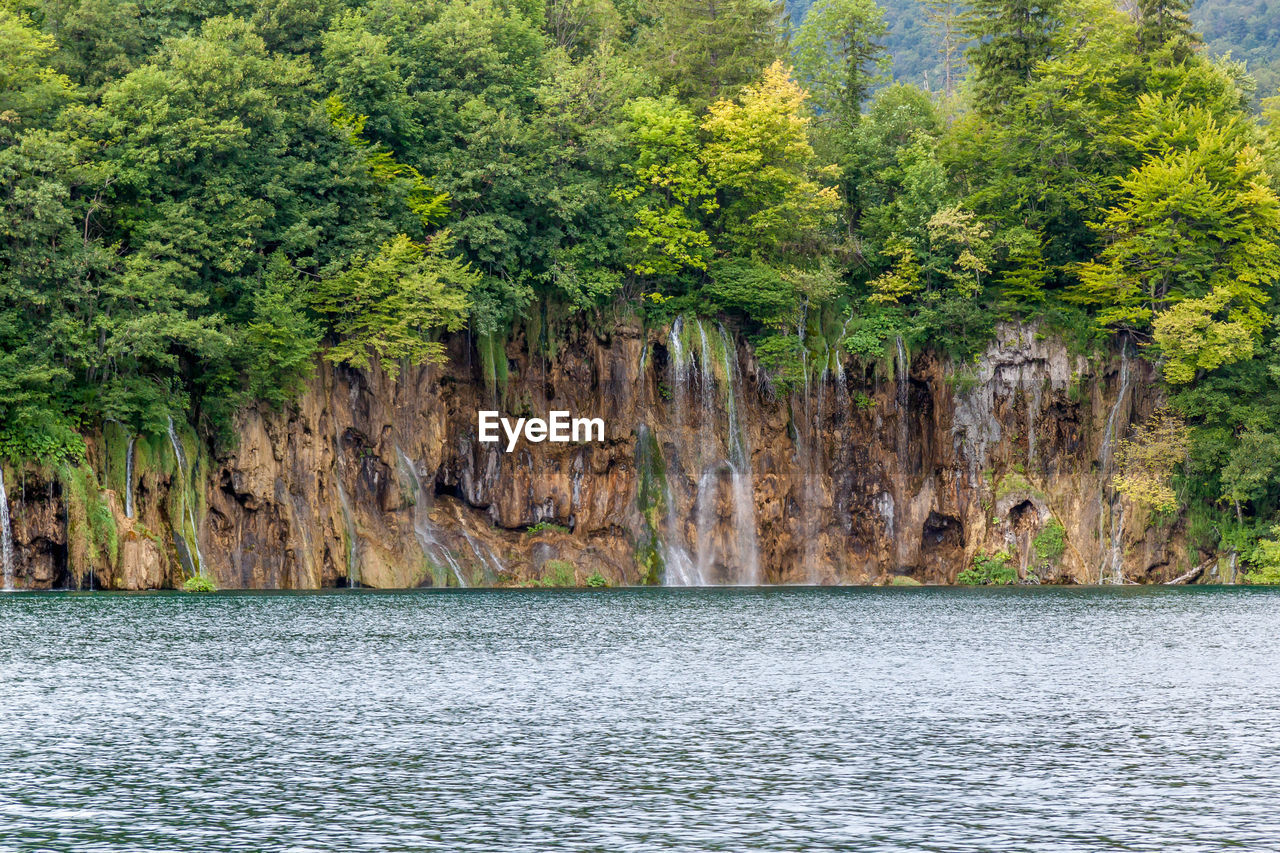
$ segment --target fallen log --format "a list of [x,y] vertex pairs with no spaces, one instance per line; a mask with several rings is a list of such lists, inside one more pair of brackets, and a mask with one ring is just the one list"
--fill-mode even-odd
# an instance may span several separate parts
[[1194,567],[1187,572],[1171,580],[1164,582],[1164,585],[1180,585],[1189,583],[1195,580],[1204,572],[1208,565],[1208,561]]

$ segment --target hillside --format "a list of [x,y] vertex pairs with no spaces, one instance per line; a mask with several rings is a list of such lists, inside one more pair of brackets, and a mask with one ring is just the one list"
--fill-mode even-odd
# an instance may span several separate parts
[[[1245,61],[1250,74],[1257,80],[1259,96],[1264,97],[1280,92],[1280,0],[1198,0],[1192,8],[1192,20],[1213,56],[1230,54],[1234,59]],[[943,70],[939,54],[941,39],[938,29],[931,24],[928,11],[920,0],[877,0],[884,10],[888,32],[885,45],[893,57],[893,75],[896,80],[924,85],[933,90],[940,88]],[[791,20],[798,25],[813,0],[790,0],[787,5]],[[1121,8],[1127,8],[1132,3],[1120,3]]]

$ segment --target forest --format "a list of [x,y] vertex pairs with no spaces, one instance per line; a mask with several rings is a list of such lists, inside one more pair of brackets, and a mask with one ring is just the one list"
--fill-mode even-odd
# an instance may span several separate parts
[[1280,581],[1280,335],[1274,324],[1280,263],[1280,101],[1235,60],[1216,58],[1192,25],[1189,0],[1141,0],[1127,11],[1106,0],[983,0],[944,13],[955,35],[954,78],[930,89],[891,81],[890,22],[873,0],[818,0],[797,15],[765,0],[0,0],[0,457],[48,462],[84,455],[83,434],[115,421],[134,432],[163,433],[170,417],[187,419],[212,443],[227,441],[234,412],[251,403],[284,408],[299,394],[319,357],[357,367],[441,360],[444,334],[468,330],[482,352],[521,325],[548,347],[556,316],[590,324],[622,312],[659,325],[682,313],[718,317],[748,339],[778,394],[804,381],[809,334],[834,321],[850,359],[880,360],[898,336],[964,365],[981,351],[1002,319],[1032,319],[1085,353],[1125,345],[1158,367],[1170,405],[1121,444],[1120,490],[1155,515],[1185,513],[1195,543],[1241,554],[1258,580]]
[[[948,77],[953,83],[964,71],[964,50],[968,36],[958,24],[969,6],[959,0],[880,0],[885,11],[886,29],[883,43],[892,60],[891,75],[895,81],[915,83],[930,91],[949,92]],[[1273,94],[1280,86],[1280,0],[1198,0],[1190,10],[1190,19],[1199,32],[1210,55],[1226,57],[1245,64],[1246,70],[1258,83],[1257,91]],[[812,0],[788,0],[787,7],[792,23],[799,25]],[[1116,5],[1132,12],[1133,0],[1121,0]]]

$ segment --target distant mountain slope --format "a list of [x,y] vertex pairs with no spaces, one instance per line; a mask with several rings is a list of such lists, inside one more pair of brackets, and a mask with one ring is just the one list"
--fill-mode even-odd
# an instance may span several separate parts
[[[1258,81],[1260,97],[1270,96],[1280,91],[1280,0],[1198,0],[1192,11],[1192,18],[1213,55],[1231,54],[1233,58],[1245,61],[1250,72]],[[894,78],[940,89],[943,69],[939,54],[940,36],[930,24],[927,11],[918,0],[876,0],[884,9],[889,31],[886,45],[894,58]],[[787,7],[794,23],[798,24],[813,0],[788,0]]]

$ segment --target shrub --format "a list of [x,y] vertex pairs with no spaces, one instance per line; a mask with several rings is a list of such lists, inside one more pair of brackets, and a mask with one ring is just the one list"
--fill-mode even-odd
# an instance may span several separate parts
[[565,587],[572,587],[576,585],[575,568],[571,562],[557,559],[548,559],[543,566],[543,577],[540,583],[541,586],[550,588]]
[[218,589],[212,579],[205,575],[195,575],[185,580],[182,586],[182,590],[186,592],[201,593],[215,592]]
[[1050,520],[1041,531],[1037,534],[1032,543],[1037,560],[1042,564],[1053,564],[1060,558],[1065,549],[1065,530],[1062,524],[1055,518]]
[[783,315],[795,305],[795,289],[784,280],[778,271],[762,263],[744,259],[730,259],[714,262],[710,269],[710,281],[703,286],[701,296],[708,306],[735,311],[760,322],[769,322]]
[[1271,528],[1272,536],[1277,538],[1259,540],[1248,560],[1252,569],[1244,574],[1243,579],[1248,584],[1280,584],[1280,524]]
[[544,521],[540,521],[528,527],[526,531],[526,535],[533,536],[545,531],[552,531],[567,534],[569,531],[567,527],[552,522]]
[[610,586],[609,581],[597,571],[588,576],[583,585],[588,588],[606,588]]
[[1010,585],[1017,582],[1017,569],[1011,563],[1011,555],[1003,551],[988,555],[981,553],[975,556],[973,566],[960,573],[956,580],[959,585],[973,586],[988,585]]

